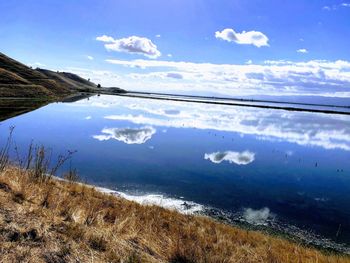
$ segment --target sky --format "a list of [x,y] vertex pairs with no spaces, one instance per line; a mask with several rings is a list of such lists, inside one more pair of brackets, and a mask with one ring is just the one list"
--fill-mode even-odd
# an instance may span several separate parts
[[350,0],[296,0],[292,1],[270,0],[166,0],[131,0],[127,1],[105,0],[80,0],[70,1],[40,0],[12,1],[0,1],[0,51],[28,65],[56,70],[74,72],[104,86],[115,86],[131,90],[141,90],[190,94],[238,96],[250,95],[307,96],[317,96],[343,98],[350,98]]

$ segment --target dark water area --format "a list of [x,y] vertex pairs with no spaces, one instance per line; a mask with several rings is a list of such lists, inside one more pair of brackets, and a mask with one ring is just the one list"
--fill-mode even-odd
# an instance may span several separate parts
[[38,100],[25,98],[21,99],[0,98],[0,122],[2,121],[34,110],[48,104],[48,102],[44,100]]
[[70,103],[54,103],[31,112],[0,122],[0,145],[5,141],[10,126],[15,126],[14,139],[18,147],[25,151],[31,140],[54,150],[56,154],[77,149],[71,163],[78,171],[81,177],[89,183],[121,192],[127,198],[138,201],[157,201],[160,205],[186,208],[183,203],[193,206],[193,210],[216,215],[222,213],[227,219],[252,225],[278,229],[314,243],[349,251],[350,241],[350,115],[344,115],[301,112],[233,106],[211,105],[185,102],[163,101],[113,96],[97,96]]

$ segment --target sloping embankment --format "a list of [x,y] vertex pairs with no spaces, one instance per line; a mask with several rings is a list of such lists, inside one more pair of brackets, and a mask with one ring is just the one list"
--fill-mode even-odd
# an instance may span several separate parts
[[317,250],[305,247],[279,238],[273,237],[257,232],[243,230],[215,222],[207,218],[182,214],[155,206],[143,206],[112,195],[99,192],[88,186],[71,182],[58,181],[53,179],[42,181],[35,180],[30,171],[24,171],[15,167],[6,167],[0,174],[0,262],[160,262],[300,262],[350,262],[350,258],[337,255],[327,255]]

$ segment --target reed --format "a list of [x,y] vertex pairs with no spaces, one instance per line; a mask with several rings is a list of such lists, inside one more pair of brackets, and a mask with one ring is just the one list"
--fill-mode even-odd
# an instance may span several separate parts
[[4,146],[0,150],[0,172],[2,172],[9,163],[9,154],[12,142],[12,138],[14,127],[10,127],[9,134],[9,135],[6,141]]

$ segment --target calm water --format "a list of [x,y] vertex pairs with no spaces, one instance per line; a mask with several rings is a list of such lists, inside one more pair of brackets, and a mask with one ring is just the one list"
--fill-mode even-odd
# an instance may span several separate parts
[[282,230],[300,237],[330,245],[334,242],[343,244],[345,251],[350,247],[350,116],[333,115],[200,104],[105,96],[101,96],[70,103],[52,104],[37,110],[0,123],[1,144],[7,136],[9,126],[16,125],[14,139],[19,147],[25,151],[31,140],[51,148],[58,154],[70,150],[77,150],[71,164],[78,169],[80,176],[91,183],[123,192],[126,197],[140,201],[144,199],[162,199],[165,204],[173,203],[188,208],[182,204],[199,204],[193,208],[208,213],[222,216],[231,221]]

